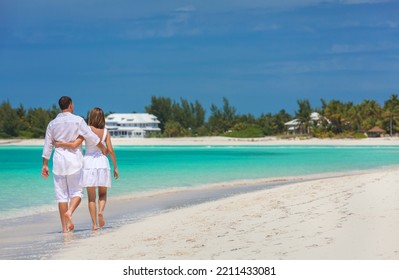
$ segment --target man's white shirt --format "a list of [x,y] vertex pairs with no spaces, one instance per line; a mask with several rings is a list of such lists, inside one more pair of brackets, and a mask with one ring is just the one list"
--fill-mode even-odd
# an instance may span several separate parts
[[[100,138],[94,133],[90,129],[82,117],[73,114],[68,112],[58,113],[56,118],[49,123],[46,132],[45,140],[42,157],[49,160],[51,156],[54,146],[53,141],[72,142],[80,135],[84,137],[86,141],[94,143],[96,145],[100,142]],[[76,173],[82,168],[83,160],[82,148],[80,145],[77,149],[55,148],[53,159],[53,173],[57,175],[70,175]]]

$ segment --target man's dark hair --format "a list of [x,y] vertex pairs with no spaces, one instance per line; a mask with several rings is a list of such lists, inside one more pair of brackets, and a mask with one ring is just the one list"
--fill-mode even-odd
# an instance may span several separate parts
[[63,110],[67,109],[72,102],[72,99],[70,97],[66,96],[62,96],[59,100],[59,106],[61,110]]

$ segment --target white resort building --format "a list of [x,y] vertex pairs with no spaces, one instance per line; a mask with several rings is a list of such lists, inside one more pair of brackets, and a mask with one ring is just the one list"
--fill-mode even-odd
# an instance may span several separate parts
[[146,113],[115,113],[107,116],[105,120],[106,122],[106,127],[112,137],[129,138],[133,138],[135,137],[142,138],[151,133],[157,132],[161,131],[159,127],[159,122],[156,116]]
[[[298,119],[294,119],[290,121],[285,123],[285,126],[287,126],[287,129],[288,133],[295,134],[299,134],[300,132],[300,126],[301,124],[299,120]],[[313,123],[317,125],[320,125],[322,120],[324,120],[328,122],[328,123],[332,123],[328,119],[322,116],[317,112],[312,112],[310,115],[310,123]]]

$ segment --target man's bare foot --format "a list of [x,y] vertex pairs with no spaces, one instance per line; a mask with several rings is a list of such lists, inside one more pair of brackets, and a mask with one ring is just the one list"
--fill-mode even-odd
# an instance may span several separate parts
[[102,213],[98,213],[99,226],[100,228],[104,227],[105,223],[104,218]]
[[68,227],[68,231],[72,231],[74,230],[74,226],[71,215],[67,212],[64,215],[65,219],[66,218],[68,226],[67,229]]

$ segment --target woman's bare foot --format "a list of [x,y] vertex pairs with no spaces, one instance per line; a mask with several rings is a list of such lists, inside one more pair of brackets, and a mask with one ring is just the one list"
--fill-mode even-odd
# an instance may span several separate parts
[[67,211],[64,215],[64,217],[65,217],[67,221],[67,225],[68,225],[67,227],[68,231],[73,231],[74,229],[74,225],[72,220],[71,213],[70,215]]
[[100,228],[104,227],[105,223],[104,218],[102,213],[100,213],[102,212],[98,213],[99,226]]

